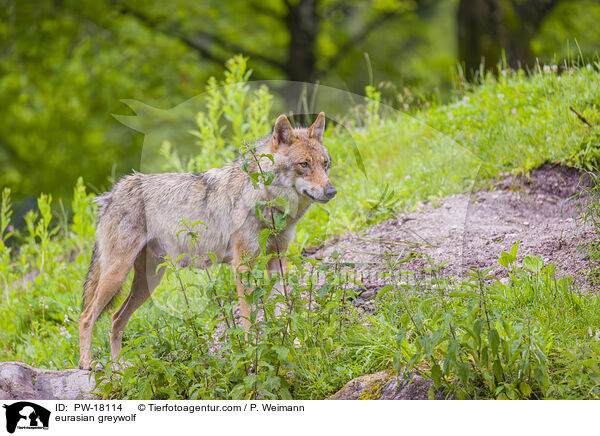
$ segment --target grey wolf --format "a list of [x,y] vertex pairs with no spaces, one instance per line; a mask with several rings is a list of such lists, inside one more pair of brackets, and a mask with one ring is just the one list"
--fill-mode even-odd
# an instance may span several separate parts
[[[214,253],[219,263],[231,264],[238,274],[236,284],[243,323],[248,332],[250,311],[244,298],[246,290],[238,276],[249,268],[243,261],[246,255],[256,256],[259,252],[258,234],[267,225],[256,216],[255,206],[258,201],[268,201],[280,197],[290,204],[286,227],[278,236],[279,249],[283,254],[294,236],[297,223],[313,202],[326,203],[338,193],[328,178],[332,160],[323,144],[325,118],[322,111],[310,128],[293,128],[285,115],[278,116],[272,133],[261,140],[256,149],[257,162],[250,162],[245,172],[242,158],[227,166],[198,173],[131,174],[118,181],[109,192],[97,197],[96,201],[99,206],[95,243],[84,288],[83,310],[79,326],[80,354],[79,367],[89,369],[92,361],[91,348],[94,323],[123,285],[130,270],[135,270],[129,294],[113,316],[110,336],[111,358],[114,363],[119,359],[123,332],[131,316],[150,296],[162,279],[164,268],[156,270],[168,254],[173,258],[186,253],[195,259],[207,253]],[[272,183],[259,189],[254,188],[248,172],[256,169],[259,163],[263,171],[270,171],[275,175]],[[189,235],[179,232],[181,219],[191,222],[200,221],[205,224],[192,245]],[[278,260],[274,256],[267,266],[270,272],[276,271]],[[273,241],[269,241],[267,247],[268,253],[274,253]]]

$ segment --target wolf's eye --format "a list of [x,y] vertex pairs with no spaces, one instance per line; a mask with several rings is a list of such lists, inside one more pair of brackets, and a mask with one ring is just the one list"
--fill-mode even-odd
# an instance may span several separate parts
[[303,168],[307,168],[309,167],[309,163],[307,162],[302,162],[298,164]]
[[328,162],[330,161],[326,160],[324,162],[324,167],[327,168],[328,168],[330,163]]

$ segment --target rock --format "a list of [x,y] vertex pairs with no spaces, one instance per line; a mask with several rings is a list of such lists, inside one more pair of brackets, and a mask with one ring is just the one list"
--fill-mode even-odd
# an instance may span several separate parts
[[372,288],[365,290],[360,293],[360,297],[365,300],[369,300],[375,297],[380,289],[382,288],[380,287],[378,288]]
[[319,244],[315,246],[307,247],[306,247],[303,249],[302,254],[304,256],[310,256],[316,253],[324,248],[324,244],[322,243]]
[[[377,400],[425,400],[429,399],[429,392],[434,383],[430,380],[427,380],[418,375],[413,375],[410,380],[404,380],[399,376],[395,376],[385,371],[363,376],[354,379],[350,381],[335,394],[327,399],[332,400],[358,400],[362,399]],[[446,399],[446,395],[440,391],[435,391],[434,396],[435,399]]]
[[93,375],[88,370],[70,369],[60,371],[35,368],[20,362],[0,362],[0,400],[22,400],[29,399],[58,400],[94,399],[98,397],[89,393],[95,388],[95,381]]

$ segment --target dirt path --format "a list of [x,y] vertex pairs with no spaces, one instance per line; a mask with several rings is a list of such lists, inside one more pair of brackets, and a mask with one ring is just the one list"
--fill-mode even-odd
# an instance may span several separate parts
[[328,259],[337,250],[343,261],[355,263],[354,275],[364,283],[370,294],[388,281],[380,275],[385,271],[385,259],[402,259],[414,252],[418,256],[394,268],[412,271],[418,275],[423,274],[423,268],[428,266],[427,255],[437,264],[449,261],[439,272],[446,276],[462,276],[469,267],[487,268],[494,267],[497,277],[506,277],[506,271],[497,263],[502,251],[508,251],[520,239],[519,259],[528,254],[535,254],[542,257],[546,263],[554,262],[557,266],[557,276],[572,275],[583,289],[589,289],[585,273],[589,268],[587,255],[580,245],[594,237],[591,229],[585,228],[578,218],[582,199],[572,197],[590,184],[590,178],[570,168],[547,164],[529,174],[529,178],[510,176],[495,182],[493,190],[484,190],[468,194],[458,194],[443,199],[437,207],[429,204],[420,206],[414,211],[383,222],[358,233],[341,235],[319,247],[307,250],[311,256]]

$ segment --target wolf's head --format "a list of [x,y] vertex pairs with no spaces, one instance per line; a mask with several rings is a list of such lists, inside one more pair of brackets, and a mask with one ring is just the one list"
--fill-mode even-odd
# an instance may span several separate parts
[[326,149],[323,145],[323,135],[325,124],[325,117],[322,111],[311,127],[293,129],[286,115],[280,115],[276,120],[270,144],[270,151],[273,157],[277,183],[295,188],[300,194],[320,203],[326,203],[334,197],[337,192],[329,179],[329,172],[331,165],[331,159]]

